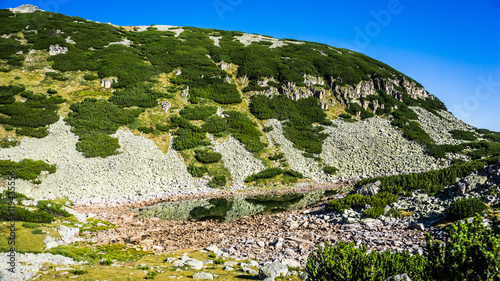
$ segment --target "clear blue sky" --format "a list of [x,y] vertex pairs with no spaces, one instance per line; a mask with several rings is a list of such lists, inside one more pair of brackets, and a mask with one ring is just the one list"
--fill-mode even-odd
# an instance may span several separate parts
[[279,38],[290,38],[324,43],[361,52],[388,64],[418,81],[431,93],[440,98],[454,114],[473,126],[500,131],[500,0],[467,1],[405,0],[316,1],[208,0],[203,1],[183,0],[141,1],[49,0],[27,1],[0,0],[0,8],[15,7],[25,3],[35,5],[45,10],[102,22],[108,22],[119,25],[140,25],[163,24],[234,30],[273,36]]

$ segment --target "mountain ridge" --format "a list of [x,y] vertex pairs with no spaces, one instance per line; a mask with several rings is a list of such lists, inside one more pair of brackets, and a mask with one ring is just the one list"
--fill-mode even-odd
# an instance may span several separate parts
[[[80,175],[72,185],[65,174],[57,173],[46,175],[35,184],[23,181],[19,184],[28,190],[45,189],[57,182],[69,184],[72,193],[82,184],[95,192],[91,197],[103,195],[121,181],[117,175],[103,174],[97,182],[105,187],[101,193],[83,179],[91,170],[95,157],[125,162],[142,160],[118,160],[126,154],[135,156],[122,147],[136,137],[149,139],[164,154],[174,149],[185,166],[170,173],[156,169],[146,182],[136,178],[151,189],[150,194],[166,192],[175,185],[204,190],[207,185],[238,189],[261,188],[269,183],[278,185],[313,184],[339,179],[417,172],[448,166],[456,158],[467,159],[467,155],[445,154],[459,151],[464,140],[454,138],[447,132],[449,128],[478,138],[494,136],[494,132],[480,132],[471,126],[461,123],[448,112],[445,105],[416,81],[385,64],[362,54],[321,44],[238,32],[163,25],[119,27],[43,11],[31,6],[23,6],[15,11],[1,10],[3,55],[2,61],[6,102],[0,107],[4,142],[14,141],[21,146],[3,149],[3,159],[23,159],[29,156],[12,157],[14,151],[37,151],[36,146],[48,146],[48,151],[32,154],[49,163],[72,169],[72,160],[58,155],[59,163],[53,163],[57,143],[66,143],[66,155],[73,155],[73,145],[81,158]],[[36,126],[14,113],[24,100],[32,104],[26,115],[43,111],[44,116]],[[215,152],[221,155],[214,163],[204,163],[195,157],[200,149]],[[271,178],[245,182],[246,178],[264,171]],[[140,177],[131,166],[122,171]],[[54,184],[62,189],[56,194],[70,194],[59,184]],[[23,135],[34,138],[30,141],[20,139]],[[239,171],[242,163],[247,171]],[[444,136],[437,140],[440,130]],[[474,145],[468,143],[461,150]],[[403,164],[408,156],[413,158]]]

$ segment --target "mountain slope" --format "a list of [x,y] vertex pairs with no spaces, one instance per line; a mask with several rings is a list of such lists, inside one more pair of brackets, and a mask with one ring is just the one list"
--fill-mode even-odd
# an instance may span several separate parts
[[437,98],[426,91],[418,82],[383,63],[356,52],[315,43],[228,31],[173,26],[121,27],[34,9],[0,10],[0,135],[3,139],[0,154],[4,175],[24,159],[33,159],[56,165],[57,171],[51,173],[38,169],[33,176],[19,179],[18,190],[40,198],[63,196],[73,200],[131,200],[166,196],[179,193],[216,192],[215,186],[234,190],[248,188],[253,189],[311,184],[339,179],[426,171],[447,166],[455,159],[466,160],[499,154],[499,134],[485,130],[478,130],[456,119]]

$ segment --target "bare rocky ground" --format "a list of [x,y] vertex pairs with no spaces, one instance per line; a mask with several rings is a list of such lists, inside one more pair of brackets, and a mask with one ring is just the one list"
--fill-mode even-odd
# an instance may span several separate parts
[[77,207],[78,212],[95,214],[95,218],[105,220],[115,224],[116,228],[85,235],[87,240],[100,244],[123,243],[158,252],[176,251],[182,249],[191,249],[204,248],[213,244],[222,250],[221,254],[227,257],[257,260],[261,263],[272,261],[281,261],[286,260],[292,266],[304,266],[310,252],[316,248],[318,244],[326,242],[333,243],[341,241],[367,245],[370,250],[384,251],[388,249],[395,251],[407,250],[413,253],[421,253],[425,244],[424,237],[425,232],[436,232],[432,229],[412,227],[409,223],[394,221],[384,221],[367,219],[356,223],[346,224],[338,221],[333,214],[326,210],[325,205],[326,200],[315,206],[285,213],[257,215],[230,222],[202,221],[166,221],[155,218],[138,218],[138,214],[128,211],[140,205],[118,206],[99,206],[93,205]]

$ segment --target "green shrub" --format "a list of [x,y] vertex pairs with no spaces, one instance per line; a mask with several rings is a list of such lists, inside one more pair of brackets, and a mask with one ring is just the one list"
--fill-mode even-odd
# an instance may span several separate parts
[[213,106],[188,106],[181,110],[180,113],[181,116],[189,120],[204,120],[217,112],[217,107]]
[[339,117],[341,118],[348,119],[352,118],[352,115],[348,113],[342,113],[344,114],[340,114]]
[[292,177],[298,178],[302,178],[304,177],[302,173],[292,170],[284,170],[284,174]]
[[450,130],[449,132],[452,136],[453,138],[461,140],[473,141],[477,139],[477,137],[475,133],[470,131],[458,130]]
[[88,272],[87,270],[76,269],[72,270],[69,272],[75,275],[80,275],[87,274]]
[[333,246],[327,243],[319,247],[309,255],[306,266],[306,271],[312,280],[382,280],[395,275],[405,273],[413,280],[498,280],[500,277],[498,253],[500,249],[500,225],[498,217],[494,217],[491,227],[483,226],[481,216],[477,216],[472,223],[461,223],[452,226],[449,232],[449,238],[444,242],[436,240],[432,240],[430,234],[426,235],[427,248],[423,255],[410,255],[407,251],[391,253],[387,251],[382,253],[375,251],[367,252],[366,245],[361,245],[358,249],[353,243],[347,244],[340,242]]
[[170,128],[170,126],[169,125],[161,124],[157,124],[155,125],[158,130],[164,132],[169,132]]
[[[227,83],[222,79],[217,77],[215,78],[209,78],[205,77],[200,79],[191,79],[191,81],[186,81],[186,83],[190,88],[190,92],[191,96],[195,97],[212,99],[214,101],[221,104],[234,104],[242,102],[242,98],[237,89],[235,84],[231,84]],[[173,81],[175,84],[176,80]]]
[[191,129],[180,128],[175,132],[176,136],[173,141],[173,148],[179,151],[194,148],[198,146],[210,145],[210,142],[205,140],[206,138],[206,133],[195,132]]
[[38,138],[43,138],[47,136],[48,136],[49,133],[47,129],[49,129],[47,127],[33,128],[27,127],[23,127],[21,128],[16,128],[16,134],[20,136],[26,136]]
[[83,77],[86,81],[90,81],[97,80],[98,78],[98,76],[88,73],[86,73]]
[[222,156],[220,153],[206,150],[196,150],[195,153],[195,157],[199,162],[204,163],[206,164],[219,162],[221,160]]
[[453,220],[457,220],[467,218],[473,216],[477,213],[482,213],[487,207],[483,201],[478,198],[470,198],[466,199],[462,199],[452,202],[446,211],[446,216]]
[[47,213],[51,214],[55,216],[68,217],[72,215],[67,211],[61,208],[64,206],[61,204],[57,204],[53,202],[46,200],[41,200],[39,201],[38,202],[37,207],[41,210]]
[[268,158],[271,160],[279,160],[285,158],[284,154],[282,153],[275,153],[277,154],[270,155]]
[[499,156],[500,154],[500,143],[496,143],[485,141],[481,141],[479,142],[475,142],[467,143],[467,147],[474,149],[466,154],[469,156],[473,159],[480,159],[484,157]]
[[203,124],[203,128],[208,132],[212,134],[220,133],[224,132],[228,129],[228,125],[226,121],[223,117],[219,116],[211,116],[206,119],[205,118],[205,123]]
[[51,174],[56,172],[56,164],[51,165],[41,160],[37,160],[37,161],[29,159],[24,159],[20,162],[16,162],[9,160],[0,160],[0,175],[9,175],[15,173],[16,177],[21,179],[28,180],[36,179],[42,171],[47,171]]
[[385,212],[385,206],[379,206],[375,207],[371,207],[365,210],[364,213],[367,217],[374,218],[376,218],[384,214]]
[[147,134],[152,133],[156,130],[155,129],[151,127],[147,127],[141,126],[137,128],[140,132]]
[[263,129],[264,132],[271,132],[274,128],[275,127],[269,126],[265,126]]
[[34,229],[36,230],[32,230],[31,233],[34,234],[44,234],[44,231],[40,229]]
[[253,152],[258,152],[262,150],[267,145],[259,140],[262,135],[261,131],[257,128],[256,124],[247,116],[243,113],[235,111],[226,111],[224,112],[227,116],[226,120],[230,131],[232,135],[242,143],[248,151]]
[[[346,110],[349,114],[348,115],[358,115],[358,113],[361,119],[365,119],[370,118],[374,116],[374,114],[366,110],[357,103],[350,103]],[[345,117],[342,118],[346,119],[350,119],[350,117],[347,117],[347,115],[344,115]]]
[[85,134],[79,137],[79,141],[76,146],[76,149],[81,152],[82,152],[83,156],[88,158],[99,157],[104,158],[108,156],[118,154],[117,149],[120,148],[119,142],[117,138],[114,138],[106,134],[98,132],[91,133]]
[[302,154],[304,155],[303,156],[307,158],[314,158],[315,157],[314,154],[306,152]]
[[82,152],[85,157],[105,157],[116,154],[119,147],[119,140],[108,135],[115,133],[119,127],[133,122],[143,110],[139,109],[121,109],[116,105],[107,101],[90,98],[86,98],[83,102],[72,104],[70,108],[72,111],[65,120],[68,124],[72,126],[72,132],[79,136],[79,141],[77,144],[77,150]]
[[331,166],[325,166],[323,169],[324,172],[332,175],[336,174],[339,170],[335,167]]
[[49,88],[47,91],[47,94],[52,95],[59,93],[55,90]]
[[429,234],[426,235],[427,245],[428,271],[429,279],[436,280],[500,280],[500,261],[499,257],[500,247],[500,224],[497,216],[495,216],[490,226],[483,226],[481,216],[476,216],[472,222],[462,223],[452,226],[449,232],[449,237],[444,244],[440,241],[432,241]]
[[62,81],[66,81],[69,79],[65,77],[60,73],[58,72],[46,72],[45,75],[47,77],[49,77],[55,80]]
[[[58,121],[60,116],[56,113],[59,108],[58,104],[64,102],[65,100],[59,96],[34,95],[30,92],[22,92],[21,95],[26,98],[26,102],[12,102],[11,97],[3,102],[11,102],[11,103],[0,105],[0,112],[8,117],[0,116],[0,123],[7,124],[18,127],[35,128],[44,127]],[[10,94],[17,91],[18,90],[11,90]]]
[[371,196],[362,195],[356,194],[350,194],[342,198],[332,200],[327,203],[328,208],[333,211],[340,213],[347,209],[352,209],[359,210],[363,208],[367,205],[370,205],[372,210],[368,209],[368,213],[365,212],[366,215],[370,216],[378,214],[382,214],[380,208],[384,209],[383,208],[389,204],[397,201],[399,196],[397,195],[386,192],[379,192],[378,194]]
[[19,203],[20,202],[23,200],[31,200],[26,195],[13,191],[4,190],[1,194],[0,192],[0,204],[10,204],[8,203],[12,201],[12,199],[16,199]]
[[[3,148],[7,148],[16,146],[20,144],[20,142],[18,140],[12,139],[11,140],[7,139],[1,139],[0,142],[0,147]],[[7,131],[7,128],[6,129]]]
[[24,208],[18,207],[11,207],[5,204],[0,204],[0,220],[5,221],[21,221],[25,222],[46,223],[51,223],[55,220],[54,216],[41,210],[31,211]]
[[254,181],[261,179],[268,179],[273,178],[279,175],[285,174],[292,177],[299,178],[303,178],[303,175],[299,172],[298,172],[291,170],[286,170],[279,168],[268,168],[258,173],[248,176],[245,180],[246,183]]
[[339,242],[333,246],[326,242],[324,246],[320,246],[309,255],[306,265],[306,271],[312,280],[338,281],[347,280],[384,280],[389,277],[404,273],[408,274],[412,280],[427,280],[427,275],[426,268],[427,262],[426,258],[419,255],[412,256],[408,251],[392,253],[388,250],[382,253],[375,251],[367,252],[367,248],[364,244],[357,248],[353,242],[347,244],[343,242]]
[[251,97],[250,112],[260,119],[268,119],[275,118],[279,120],[288,120],[284,125],[283,131],[286,138],[293,142],[295,147],[306,152],[318,154],[322,152],[322,142],[328,136],[321,132],[323,127],[313,127],[313,123],[320,123],[326,120],[326,115],[321,108],[317,99],[312,97],[295,101],[288,98],[282,95],[275,96],[271,98],[261,95],[255,95]]
[[24,91],[25,90],[25,86],[14,86],[11,85],[7,86],[0,86],[0,104],[10,104],[14,102],[15,102],[15,100],[14,96]]
[[481,169],[487,165],[494,163],[500,159],[498,157],[488,158],[489,159],[476,160],[464,163],[460,163],[443,169],[419,173],[404,174],[385,177],[380,177],[364,179],[355,184],[356,189],[357,188],[369,183],[377,181],[381,181],[380,192],[388,192],[396,194],[403,193],[409,193],[420,189],[428,194],[433,195],[444,190],[445,187],[453,184],[456,182],[456,178],[462,178],[477,170]]
[[213,179],[209,181],[208,185],[213,188],[226,185],[226,177],[223,175],[218,175],[213,178]]
[[111,98],[108,100],[122,108],[125,107],[131,107],[136,106],[144,108],[149,108],[154,107],[158,105],[157,99],[163,96],[163,93],[156,92],[149,88],[145,86],[139,86],[132,88],[122,89],[115,92]]
[[155,279],[158,273],[157,271],[151,271],[143,278],[146,279]]

